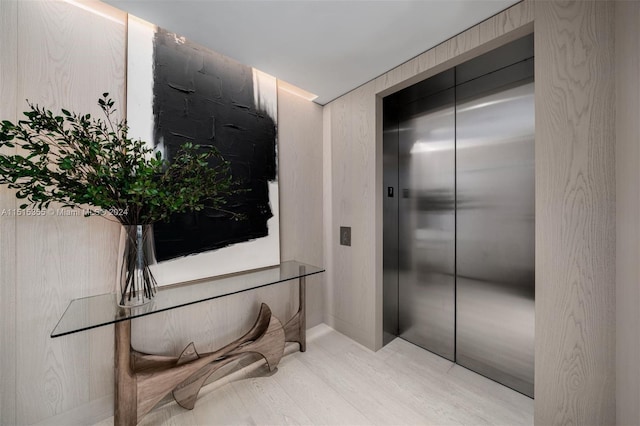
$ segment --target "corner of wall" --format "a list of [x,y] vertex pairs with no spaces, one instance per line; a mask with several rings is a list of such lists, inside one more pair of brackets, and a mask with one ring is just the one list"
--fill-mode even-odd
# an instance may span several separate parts
[[323,173],[322,177],[323,183],[323,203],[322,207],[323,211],[323,260],[326,271],[325,274],[323,299],[323,321],[330,326],[331,306],[330,301],[332,300],[333,288],[333,270],[332,253],[331,249],[334,243],[332,229],[333,231],[332,202],[332,174],[331,123],[332,106],[330,102],[324,106],[322,110],[322,165]]

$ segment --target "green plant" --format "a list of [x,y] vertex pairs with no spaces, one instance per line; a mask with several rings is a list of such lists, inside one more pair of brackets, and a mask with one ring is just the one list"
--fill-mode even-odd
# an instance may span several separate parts
[[44,210],[53,202],[61,203],[63,207],[84,208],[88,205],[110,212],[123,224],[148,224],[167,219],[174,213],[202,210],[205,206],[224,211],[225,197],[237,189],[230,172],[229,163],[225,161],[215,147],[184,144],[170,163],[142,141],[128,138],[126,121],[114,121],[114,103],[107,92],[97,101],[104,114],[104,119],[94,119],[88,114],[78,114],[62,109],[60,115],[55,115],[49,110],[29,103],[30,110],[24,113],[26,118],[17,122],[3,121],[0,127],[0,147],[18,147],[17,154],[0,156],[0,183],[17,190],[16,196],[27,201],[19,208],[33,207]]

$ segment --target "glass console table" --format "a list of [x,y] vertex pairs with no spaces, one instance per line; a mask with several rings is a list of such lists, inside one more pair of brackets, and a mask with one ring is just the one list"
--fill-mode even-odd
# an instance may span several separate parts
[[[275,266],[231,275],[160,287],[153,301],[139,307],[125,308],[117,306],[116,294],[106,294],[72,300],[51,334],[53,338],[115,323],[115,408],[114,425],[134,425],[170,392],[178,404],[187,409],[193,408],[200,389],[210,375],[221,367],[249,353],[258,353],[265,359],[270,370],[274,370],[283,354],[285,342],[298,342],[302,352],[306,350],[305,292],[306,277],[323,272],[322,268],[293,261],[287,261]],[[271,312],[270,308],[263,303],[254,326],[243,336],[220,349],[209,353],[199,354],[191,342],[178,357],[144,354],[131,348],[131,320],[137,318],[295,279],[299,279],[299,311],[283,325]]]

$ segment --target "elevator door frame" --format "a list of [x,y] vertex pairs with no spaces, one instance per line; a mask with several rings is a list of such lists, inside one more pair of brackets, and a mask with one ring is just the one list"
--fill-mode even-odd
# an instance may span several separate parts
[[[439,81],[441,90],[443,83],[442,73],[395,94],[383,98],[383,162],[385,166],[383,170],[383,185],[385,193],[383,197],[383,295],[383,341],[385,345],[399,334],[398,325],[398,319],[393,319],[393,313],[399,314],[398,295],[399,285],[397,277],[399,262],[397,250],[395,256],[389,253],[387,241],[395,236],[388,228],[390,205],[403,195],[398,185],[397,172],[394,179],[389,179],[387,164],[392,160],[394,153],[388,144],[394,138],[397,146],[398,136],[389,131],[389,117],[388,110],[402,103],[402,97],[410,102],[420,98],[430,86],[434,86],[430,81]],[[473,59],[450,70],[457,74],[453,86],[459,86],[464,83],[480,78],[499,79],[505,68],[510,68],[515,65],[529,67],[524,63],[528,60],[533,62],[533,36],[529,35],[479,57]],[[391,186],[395,200],[390,200],[388,191]],[[525,390],[525,394],[533,395],[533,387],[530,392]],[[395,237],[397,246],[398,231],[396,228]],[[399,214],[396,206],[395,221]],[[533,77],[533,66],[531,65],[531,80]],[[513,84],[518,82],[506,82],[506,84]],[[393,280],[394,271],[396,275],[395,282]]]

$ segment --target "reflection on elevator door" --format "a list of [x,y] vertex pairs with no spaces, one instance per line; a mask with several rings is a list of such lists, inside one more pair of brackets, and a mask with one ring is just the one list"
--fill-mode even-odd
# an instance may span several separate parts
[[533,37],[526,37],[417,84],[384,99],[383,146],[383,189],[394,188],[398,196],[388,196],[383,199],[384,320],[385,342],[398,336],[532,397],[533,393],[534,315],[534,231],[534,120]]
[[448,359],[454,360],[455,286],[454,278],[455,256],[454,163],[455,157],[454,142],[454,89],[450,88],[411,104],[399,122],[398,175],[399,186],[408,195],[399,200],[399,238],[400,256],[399,279],[399,303],[400,309],[398,319],[400,336]]

